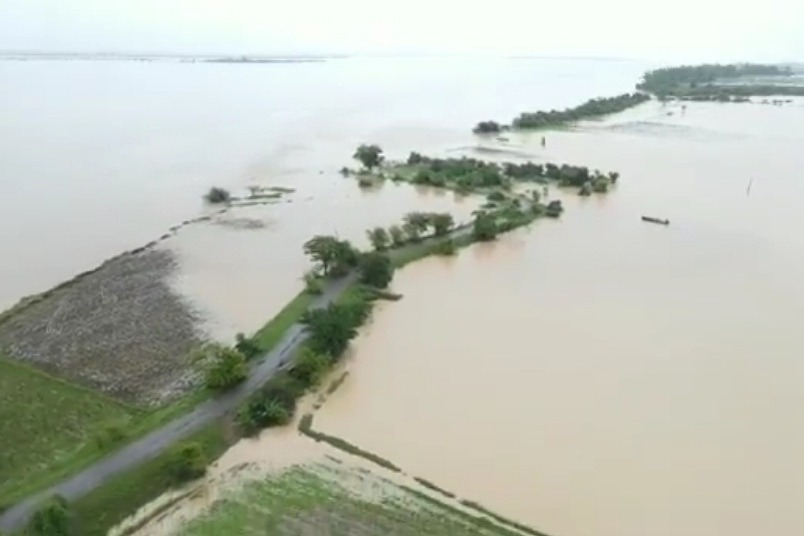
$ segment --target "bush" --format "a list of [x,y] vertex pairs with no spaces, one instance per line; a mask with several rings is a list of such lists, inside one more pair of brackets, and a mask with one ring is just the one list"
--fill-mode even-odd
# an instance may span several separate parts
[[433,251],[435,254],[445,256],[451,256],[456,254],[457,248],[453,240],[446,240],[436,245]]
[[374,252],[362,255],[359,267],[361,282],[370,286],[381,289],[386,288],[390,283],[393,277],[394,269],[393,264],[389,257],[381,253]]
[[305,292],[312,295],[320,295],[323,291],[323,282],[312,269],[304,274],[303,279],[305,286]]
[[397,247],[403,245],[405,242],[405,234],[402,228],[398,225],[394,225],[389,228],[389,235],[393,246]]
[[481,212],[476,215],[473,226],[473,236],[476,240],[483,241],[488,241],[496,239],[498,228],[495,215],[485,212]]
[[213,204],[228,203],[231,199],[231,195],[229,191],[223,188],[217,187],[212,187],[207,193],[204,197],[206,201]]
[[391,237],[386,229],[382,227],[376,227],[367,231],[368,238],[373,248],[378,251],[381,250],[386,249],[391,241]]
[[325,376],[331,363],[331,359],[327,356],[315,353],[310,348],[304,348],[294,362],[293,367],[289,370],[289,375],[307,388],[314,387]]
[[69,536],[72,532],[70,529],[70,516],[67,500],[56,494],[36,510],[33,514],[28,525],[28,533],[32,536]]
[[251,338],[246,337],[243,333],[238,333],[236,336],[235,349],[243,355],[246,360],[250,360],[262,353],[262,351],[255,341]]
[[297,399],[305,393],[305,386],[295,378],[288,373],[283,372],[276,375],[259,390],[250,396],[248,400],[237,416],[241,427],[246,434],[253,434],[263,428],[287,424],[292,418],[295,412]]
[[205,380],[207,388],[218,390],[228,389],[245,380],[248,374],[245,356],[237,350],[215,343],[211,343],[202,347],[198,352],[195,359],[203,362],[205,369]]
[[166,462],[164,467],[165,473],[174,484],[180,484],[205,476],[208,460],[201,445],[195,442],[189,442],[181,444],[174,448]]
[[103,426],[101,430],[96,434],[95,439],[96,444],[100,449],[104,449],[117,444],[124,440],[127,436],[125,426],[120,423],[111,423]]

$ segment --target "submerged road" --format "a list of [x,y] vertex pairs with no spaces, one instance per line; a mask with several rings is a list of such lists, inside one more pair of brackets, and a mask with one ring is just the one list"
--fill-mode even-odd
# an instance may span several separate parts
[[[110,478],[153,458],[175,443],[188,437],[206,425],[222,417],[239,406],[247,397],[271,378],[288,358],[307,338],[304,326],[297,323],[290,327],[276,346],[254,365],[247,380],[235,389],[201,404],[191,412],[180,417],[91,465],[80,472],[47,489],[24,500],[5,511],[0,517],[0,531],[11,532],[21,529],[41,502],[57,493],[69,501],[76,500],[98,487]],[[351,274],[327,285],[323,293],[314,299],[310,308],[325,307],[340,296],[348,286],[357,280],[357,274]]]

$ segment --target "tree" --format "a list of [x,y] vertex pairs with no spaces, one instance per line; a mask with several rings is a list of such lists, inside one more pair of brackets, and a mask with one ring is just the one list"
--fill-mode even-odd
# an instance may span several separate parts
[[223,188],[217,187],[212,187],[207,193],[204,197],[207,202],[214,204],[227,203],[231,200],[231,196],[230,192]]
[[335,359],[339,358],[346,349],[349,343],[357,334],[357,328],[368,313],[367,309],[363,303],[332,303],[325,308],[315,309],[306,312],[302,320],[306,324],[309,335],[309,346],[314,352],[331,356]]
[[354,247],[347,240],[340,240],[333,236],[317,235],[306,242],[303,247],[306,254],[315,262],[319,263],[322,271],[324,275],[337,275],[356,265],[358,260],[358,254]]
[[165,464],[165,472],[175,484],[179,484],[202,477],[206,472],[207,462],[207,458],[200,444],[193,442],[186,442],[174,448]]
[[248,372],[244,355],[236,349],[227,347],[217,343],[209,343],[201,348],[194,359],[205,364],[205,382],[208,389],[223,390],[233,387],[246,379]]
[[323,291],[323,285],[321,280],[316,273],[315,270],[308,270],[303,276],[303,280],[305,284],[305,290],[308,294],[317,295],[321,294]]
[[394,269],[393,263],[388,256],[377,252],[363,254],[359,267],[361,282],[376,288],[382,289],[387,287],[390,283],[393,277]]
[[431,215],[430,220],[434,229],[435,235],[440,236],[449,232],[454,225],[454,219],[452,215],[448,213],[436,213]]
[[368,238],[374,249],[379,251],[387,248],[391,239],[387,230],[382,227],[376,227],[367,231]]
[[427,213],[413,211],[404,216],[402,229],[404,229],[405,233],[411,240],[416,241],[420,239],[421,235],[425,233],[428,229],[430,224],[430,217]]
[[389,228],[389,235],[391,239],[392,244],[396,247],[403,245],[405,241],[405,233],[403,229],[398,225],[394,225]]
[[28,524],[28,532],[33,536],[69,536],[71,532],[69,527],[70,523],[70,518],[67,500],[59,495],[54,495],[34,512]]
[[371,170],[381,164],[384,158],[382,149],[377,145],[367,145],[363,144],[358,147],[353,156],[353,158],[361,162],[366,169]]
[[498,232],[498,228],[495,215],[480,210],[476,216],[473,225],[473,235],[475,239],[482,241],[487,241],[494,240]]

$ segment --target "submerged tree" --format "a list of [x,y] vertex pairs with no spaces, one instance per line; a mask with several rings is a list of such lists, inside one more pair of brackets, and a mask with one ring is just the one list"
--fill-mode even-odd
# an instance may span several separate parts
[[228,203],[231,199],[231,195],[229,191],[223,188],[217,187],[213,187],[205,194],[204,199],[208,202],[214,204]]
[[354,153],[353,158],[361,162],[366,169],[371,170],[375,167],[378,167],[382,162],[384,158],[382,149],[377,145],[369,145],[363,144],[358,147]]
[[387,248],[391,240],[389,233],[384,227],[376,227],[367,231],[368,238],[372,246],[376,250],[383,250]]

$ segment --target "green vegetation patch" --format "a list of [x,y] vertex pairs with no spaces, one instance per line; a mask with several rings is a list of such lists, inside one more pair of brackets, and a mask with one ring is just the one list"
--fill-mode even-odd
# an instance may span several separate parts
[[314,296],[306,292],[301,292],[292,300],[273,318],[259,330],[256,333],[252,338],[261,351],[266,352],[271,350],[282,338],[288,329],[300,320],[309,307],[314,297]]
[[0,504],[8,505],[23,496],[19,492],[28,489],[31,482],[53,467],[60,467],[66,472],[96,455],[102,449],[104,440],[116,441],[114,429],[123,427],[138,412],[105,396],[70,384],[23,365],[0,357]]
[[369,473],[330,463],[307,467],[296,467],[266,480],[251,483],[213,506],[207,514],[187,525],[181,533],[187,536],[217,536],[222,534],[286,536],[304,534],[327,534],[333,536],[366,536],[379,534],[414,536],[425,534],[433,536],[512,536],[521,533],[499,525],[486,518],[469,514],[424,495],[393,484]]
[[[110,529],[134,513],[142,506],[154,499],[176,484],[176,470],[171,470],[181,446],[167,451],[153,459],[111,479],[82,498],[70,504],[70,508],[75,526],[75,533],[84,536],[105,536]],[[222,427],[219,423],[215,423],[190,436],[184,445],[192,445],[194,450],[199,450],[204,459],[208,462],[220,456],[230,445],[226,438]]]

